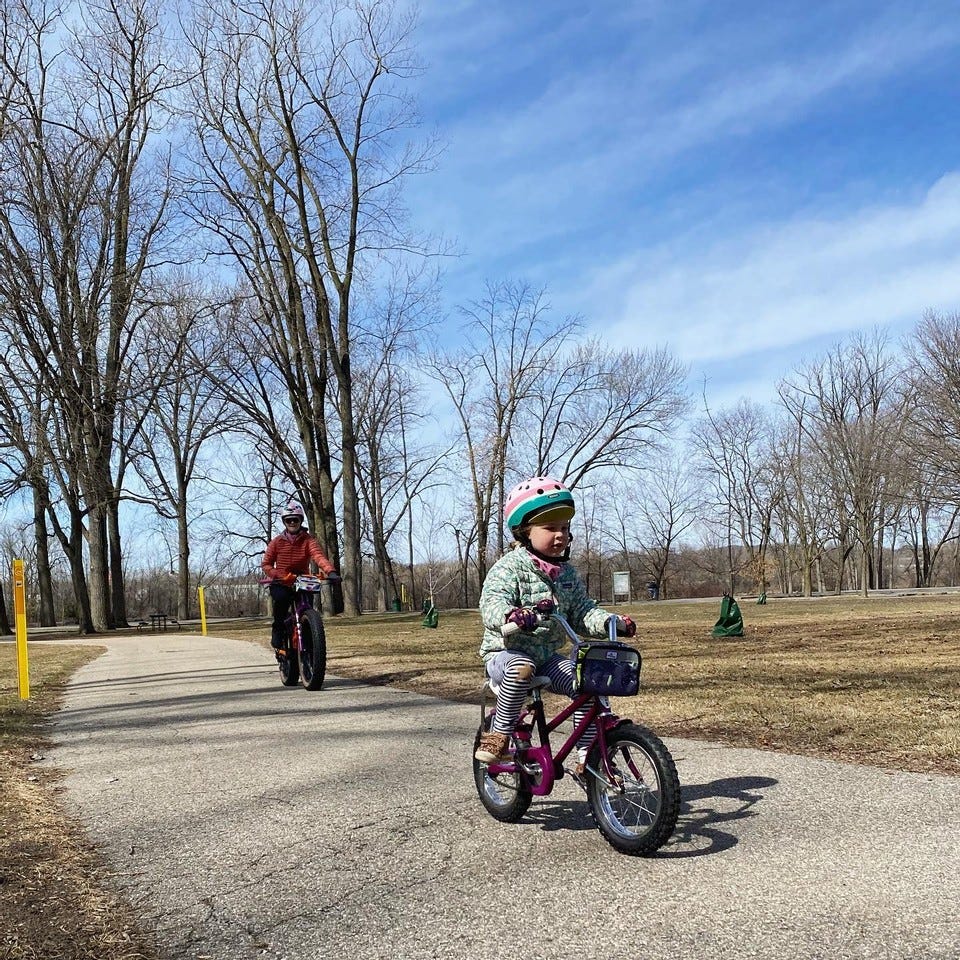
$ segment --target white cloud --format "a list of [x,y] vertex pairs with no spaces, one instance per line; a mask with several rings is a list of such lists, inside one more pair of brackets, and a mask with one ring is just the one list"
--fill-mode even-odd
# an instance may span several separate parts
[[960,171],[941,178],[917,203],[872,207],[833,221],[809,218],[757,229],[702,251],[691,251],[678,244],[626,258],[593,275],[583,299],[599,306],[593,317],[605,316],[604,334],[612,343],[667,343],[681,360],[695,364],[797,345],[821,336],[918,319],[926,309],[956,310],[960,304]]

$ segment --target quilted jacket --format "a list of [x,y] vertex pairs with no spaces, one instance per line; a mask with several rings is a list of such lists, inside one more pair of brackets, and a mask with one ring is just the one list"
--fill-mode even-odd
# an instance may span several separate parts
[[482,587],[479,606],[484,628],[483,637],[479,652],[484,661],[503,649],[515,649],[530,655],[539,666],[560,649],[568,639],[558,624],[549,622],[528,633],[518,631],[505,639],[499,631],[511,609],[517,607],[531,607],[541,599],[552,598],[558,610],[577,632],[596,637],[606,636],[605,624],[611,614],[590,598],[576,569],[568,563],[562,564],[557,580],[553,581],[535,564],[534,559],[525,549],[518,547],[497,561],[490,569]]

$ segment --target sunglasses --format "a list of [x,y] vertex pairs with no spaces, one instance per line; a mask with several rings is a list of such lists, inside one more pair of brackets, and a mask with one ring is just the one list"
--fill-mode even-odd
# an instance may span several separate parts
[[283,522],[286,524],[298,524],[302,523],[302,519],[298,517],[292,518],[284,518]]

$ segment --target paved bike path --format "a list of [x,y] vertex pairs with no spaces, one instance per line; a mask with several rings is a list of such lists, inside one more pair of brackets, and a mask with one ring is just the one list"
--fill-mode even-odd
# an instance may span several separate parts
[[901,773],[676,739],[667,741],[678,763],[684,800],[676,837],[655,859],[634,859],[613,852],[593,826],[580,788],[565,779],[517,825],[498,824],[478,804],[469,757],[478,708],[334,678],[318,693],[281,688],[267,651],[248,642],[165,633],[107,640],[108,652],[77,672],[57,719],[49,762],[64,770],[67,801],[102,849],[139,914],[156,928],[167,957],[212,960],[340,958],[599,958],[641,960],[767,960],[957,960],[960,951],[960,778]]

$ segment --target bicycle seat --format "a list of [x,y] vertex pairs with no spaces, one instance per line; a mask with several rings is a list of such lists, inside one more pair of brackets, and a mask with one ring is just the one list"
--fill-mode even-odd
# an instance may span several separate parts
[[[530,688],[531,690],[538,689],[547,690],[551,688],[551,682],[549,677],[541,675],[533,676]],[[486,685],[490,690],[494,696],[498,696],[499,685],[487,677]]]

